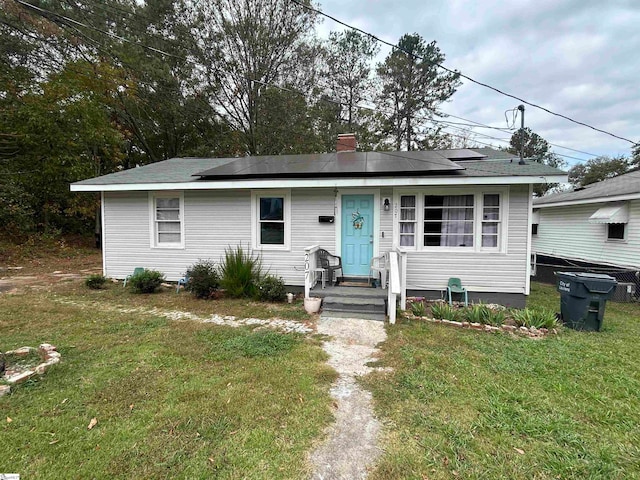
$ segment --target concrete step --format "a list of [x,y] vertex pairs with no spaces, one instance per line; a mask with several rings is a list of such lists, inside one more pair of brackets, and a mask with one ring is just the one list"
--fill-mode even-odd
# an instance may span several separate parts
[[360,312],[385,313],[385,301],[381,298],[370,298],[348,297],[325,297],[323,301],[324,308],[329,310],[351,312]]
[[311,292],[311,296],[324,298],[329,297],[361,298],[380,298],[385,299],[388,295],[387,291],[380,288],[366,287],[343,287],[328,286],[324,289],[316,287]]
[[326,318],[354,318],[368,320],[381,321],[385,322],[386,316],[382,313],[367,313],[347,312],[323,309],[321,313],[321,317]]

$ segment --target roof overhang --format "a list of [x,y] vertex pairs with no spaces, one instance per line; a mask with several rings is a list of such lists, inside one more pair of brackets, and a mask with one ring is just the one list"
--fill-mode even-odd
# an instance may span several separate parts
[[89,184],[77,183],[69,185],[72,192],[141,191],[184,190],[211,190],[287,188],[367,187],[439,186],[498,185],[556,183],[566,182],[567,175],[556,175],[554,176],[503,176],[483,177],[479,176],[423,177],[391,177],[357,178],[276,179],[228,180],[210,181],[202,180],[190,182],[172,183],[103,184]]
[[589,223],[601,224],[620,223],[628,223],[629,217],[629,209],[627,203],[619,203],[621,204],[610,205],[600,208],[588,219]]
[[572,200],[544,203],[539,204],[534,202],[533,207],[537,208],[560,207],[567,206],[600,203],[604,203],[634,200],[640,199],[640,192],[636,193],[603,197],[597,197],[586,199]]

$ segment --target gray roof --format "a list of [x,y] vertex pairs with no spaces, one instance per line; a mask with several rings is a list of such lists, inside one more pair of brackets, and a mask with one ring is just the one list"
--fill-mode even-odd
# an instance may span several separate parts
[[562,192],[538,198],[534,200],[534,205],[542,205],[553,204],[563,202],[576,202],[597,199],[601,199],[606,202],[608,197],[616,197],[624,195],[640,194],[640,170],[636,170],[616,177],[588,185],[583,188],[568,192]]
[[[560,170],[529,160],[526,165],[519,165],[517,160],[492,160],[493,154],[499,157],[501,152],[489,149],[478,150],[458,149],[454,150],[399,152],[346,152],[327,154],[225,158],[176,158],[77,182],[73,185],[113,185],[199,182],[224,179],[261,178],[279,179],[286,176],[293,177],[329,178],[343,176],[359,177],[368,176],[421,176],[448,177],[527,176],[536,177],[566,174]],[[350,165],[341,170],[340,163]]]

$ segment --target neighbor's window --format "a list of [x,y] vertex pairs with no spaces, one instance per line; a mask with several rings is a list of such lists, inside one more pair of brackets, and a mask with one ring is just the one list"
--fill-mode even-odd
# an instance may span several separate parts
[[285,228],[284,205],[284,197],[259,197],[259,243],[262,245],[285,245]]
[[465,247],[474,247],[474,195],[426,195],[424,199],[424,246]]
[[483,194],[483,201],[482,224],[482,237],[481,246],[485,248],[497,248],[499,243],[501,216],[500,209],[500,194]]
[[180,197],[166,197],[155,197],[154,208],[156,243],[157,246],[172,246],[181,245],[182,241],[181,210],[181,206]]
[[607,239],[612,240],[625,240],[625,228],[626,224],[622,223],[609,223],[608,226],[608,232]]
[[417,220],[416,211],[416,196],[412,195],[404,195],[400,197],[400,246],[415,246],[415,240]]

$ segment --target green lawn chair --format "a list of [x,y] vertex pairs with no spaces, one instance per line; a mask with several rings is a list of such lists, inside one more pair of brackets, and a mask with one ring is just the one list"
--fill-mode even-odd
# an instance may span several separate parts
[[127,286],[126,285],[129,279],[135,275],[140,274],[138,273],[143,273],[145,269],[142,267],[135,267],[133,273],[129,275],[127,275],[123,283],[123,288]]
[[452,293],[459,294],[464,294],[464,302],[466,307],[468,304],[468,296],[466,288],[462,286],[460,278],[452,277],[448,281],[447,291],[448,295],[449,304],[452,305]]

